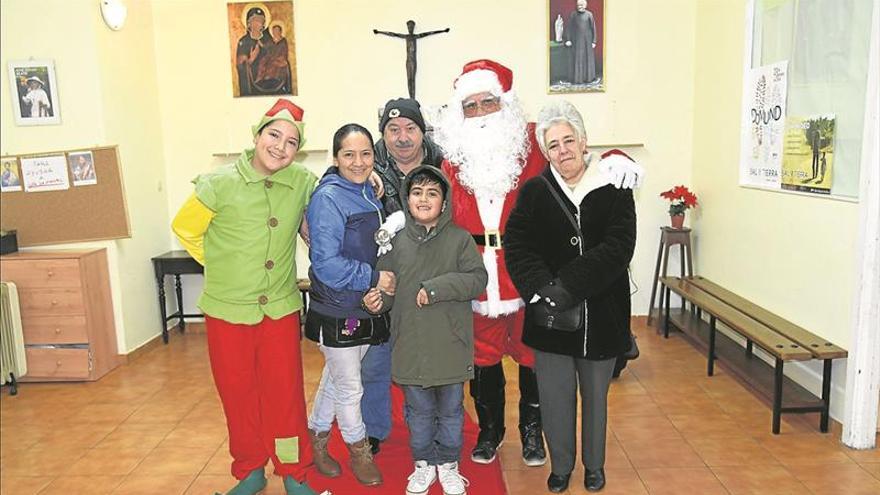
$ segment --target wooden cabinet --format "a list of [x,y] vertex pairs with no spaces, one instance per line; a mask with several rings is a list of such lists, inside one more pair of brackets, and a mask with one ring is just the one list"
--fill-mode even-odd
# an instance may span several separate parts
[[0,279],[15,283],[18,288],[28,369],[28,374],[20,381],[61,381],[96,380],[117,366],[121,362],[118,354],[106,252],[104,248],[85,251],[43,251],[21,252],[0,257]]

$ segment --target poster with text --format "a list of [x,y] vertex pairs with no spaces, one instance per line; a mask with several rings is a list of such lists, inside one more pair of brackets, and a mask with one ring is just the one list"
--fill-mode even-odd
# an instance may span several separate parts
[[820,194],[830,194],[833,174],[835,116],[830,114],[805,117],[787,117],[783,151],[783,158],[781,186],[783,189]]
[[744,79],[740,159],[740,184],[779,188],[780,183],[783,137],[785,126],[788,61],[750,69]]
[[21,170],[24,187],[26,192],[37,192],[63,190],[69,189],[70,185],[67,170],[67,163],[64,155],[59,155],[55,156],[50,156],[31,158],[21,158]]

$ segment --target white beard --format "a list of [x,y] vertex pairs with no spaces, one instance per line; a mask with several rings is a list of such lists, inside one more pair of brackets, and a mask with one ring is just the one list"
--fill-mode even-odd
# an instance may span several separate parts
[[441,146],[448,161],[458,169],[457,178],[462,185],[475,194],[491,197],[501,197],[516,187],[528,152],[527,121],[519,103],[510,92],[502,96],[502,110],[480,117],[464,119],[460,102],[453,102],[440,115],[435,131],[435,141]]

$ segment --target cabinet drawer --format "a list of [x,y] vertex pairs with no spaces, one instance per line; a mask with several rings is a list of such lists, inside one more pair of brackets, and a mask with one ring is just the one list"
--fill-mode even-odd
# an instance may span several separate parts
[[73,344],[88,343],[86,316],[78,315],[70,316],[33,316],[23,318],[22,324],[25,344]]
[[51,259],[38,261],[24,260],[12,260],[4,261],[2,265],[2,278],[15,283],[19,289],[46,288],[81,287],[81,277],[79,261],[75,259]]
[[75,314],[84,314],[84,303],[82,293],[80,289],[48,289],[46,290],[24,290],[19,292],[19,298],[23,317],[36,316],[66,315]]
[[26,348],[28,372],[27,376],[31,379],[44,378],[78,378],[85,379],[89,377],[89,349],[62,349],[40,348]]

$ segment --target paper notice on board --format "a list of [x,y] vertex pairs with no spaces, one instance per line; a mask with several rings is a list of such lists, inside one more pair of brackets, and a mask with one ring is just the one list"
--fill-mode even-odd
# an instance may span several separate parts
[[26,192],[37,192],[63,190],[69,189],[70,185],[67,170],[67,163],[64,155],[59,155],[55,156],[51,156],[32,158],[21,158],[21,164],[22,178]]
[[786,61],[751,69],[744,77],[743,110],[741,129],[740,172],[740,184],[779,188],[780,184],[783,140],[785,128],[788,62]]

